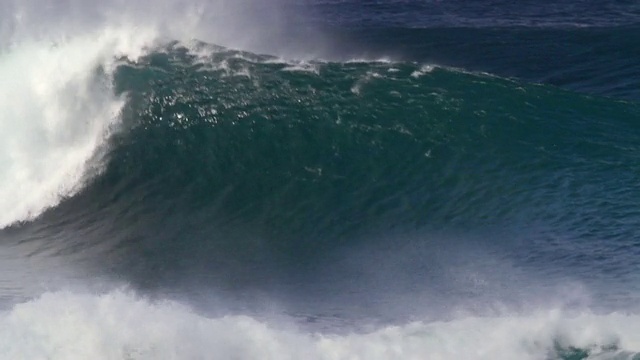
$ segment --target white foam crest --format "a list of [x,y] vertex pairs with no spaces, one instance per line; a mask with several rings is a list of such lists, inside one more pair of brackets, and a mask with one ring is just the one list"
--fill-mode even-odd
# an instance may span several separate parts
[[382,57],[380,58],[376,58],[372,59],[366,58],[353,58],[346,61],[345,62],[345,63],[350,64],[373,64],[371,63],[378,64],[392,64],[397,62],[387,57]]
[[312,73],[316,75],[320,75],[320,68],[319,64],[314,63],[300,62],[298,63],[287,66],[286,67],[282,69],[282,71],[293,72],[301,72]]
[[357,95],[360,95],[361,93],[362,88],[367,84],[371,82],[375,79],[385,78],[385,76],[380,74],[380,73],[373,71],[368,71],[365,76],[357,80],[351,88],[351,92]]
[[435,68],[435,66],[430,64],[426,64],[426,65],[421,66],[419,70],[416,70],[412,72],[410,76],[414,78],[418,78],[428,73],[432,72]]
[[640,316],[616,313],[605,315],[585,313],[575,316],[565,316],[559,311],[542,311],[526,316],[472,317],[446,322],[417,322],[400,326],[389,326],[369,333],[333,334],[312,333],[296,330],[291,326],[274,326],[247,316],[232,316],[209,318],[198,315],[186,307],[171,301],[149,302],[124,291],[115,291],[100,295],[93,295],[64,292],[49,293],[29,302],[16,305],[10,310],[0,315],[0,359],[223,359],[315,359],[319,360],[448,359],[556,359],[558,349],[580,348],[590,352],[589,359],[631,358],[634,352],[640,351]]
[[25,40],[0,55],[0,78],[4,79],[0,87],[0,152],[0,229],[15,222],[33,219],[49,207],[54,206],[64,197],[72,195],[81,187],[89,168],[98,164],[96,154],[117,121],[124,100],[114,95],[111,79],[115,59],[120,56],[134,58],[141,55],[155,37],[153,29],[108,28],[52,43],[46,40]]

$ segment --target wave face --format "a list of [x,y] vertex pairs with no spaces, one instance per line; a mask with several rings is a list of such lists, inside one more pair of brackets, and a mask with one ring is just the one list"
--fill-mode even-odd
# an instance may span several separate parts
[[95,4],[69,0],[59,4],[6,1],[0,5],[0,107],[0,358],[107,359],[185,358],[290,359],[456,359],[640,359],[638,336],[638,189],[640,125],[637,7],[614,1],[593,8],[582,2],[560,2],[553,9],[496,3],[392,1],[388,4],[322,1],[306,4],[214,1],[106,2]]
[[[424,263],[439,263],[439,256],[489,275],[486,261],[494,252],[511,254],[518,268],[530,267],[554,279],[576,276],[598,288],[608,282],[621,283],[631,292],[636,277],[620,259],[601,256],[612,245],[628,248],[633,257],[636,228],[619,223],[637,218],[634,205],[639,105],[625,101],[587,96],[541,85],[530,85],[489,75],[435,66],[380,62],[283,62],[275,58],[194,43],[189,48],[176,44],[117,66],[114,76],[116,94],[128,94],[121,112],[119,131],[108,139],[104,170],[77,194],[15,233],[18,242],[26,236],[49,239],[37,246],[53,253],[70,253],[115,271],[131,282],[148,289],[188,286],[256,287],[269,293],[283,286],[295,296],[314,293],[340,294],[352,285],[338,274],[372,272],[371,258],[390,268],[384,277],[374,274],[357,286],[359,295],[370,283],[382,293],[385,286],[399,287],[398,292],[411,291],[417,278],[444,276]],[[440,279],[429,284],[429,290],[458,294],[467,290],[471,280]],[[487,285],[475,285],[478,297],[491,296],[508,280],[497,277]],[[622,301],[605,287],[599,301]],[[595,268],[603,271],[599,278],[587,277]],[[354,262],[352,252],[364,257]]]

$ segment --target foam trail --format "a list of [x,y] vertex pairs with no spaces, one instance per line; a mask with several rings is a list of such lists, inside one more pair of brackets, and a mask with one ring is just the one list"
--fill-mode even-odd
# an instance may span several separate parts
[[111,87],[111,73],[115,67],[114,60],[117,56],[139,57],[143,48],[155,38],[153,31],[138,31],[133,37],[128,29],[106,28],[99,31],[78,36],[55,43],[43,40],[32,40],[19,43],[0,55],[0,78],[4,79],[0,87],[0,106],[3,110],[0,116],[0,212],[0,228],[16,222],[32,219],[67,196],[73,195],[81,186],[88,169],[97,164],[91,161],[118,119],[118,114],[124,102],[122,98],[115,96]]
[[358,359],[380,360],[387,359],[547,359],[570,358],[569,354],[581,351],[585,356],[572,358],[589,359],[630,359],[640,351],[640,316],[620,314],[596,315],[587,312],[570,318],[559,311],[542,311],[525,316],[484,318],[473,317],[447,322],[424,323],[419,322],[398,326],[389,326],[369,333],[344,335],[312,333],[273,326],[246,316],[228,316],[220,318],[207,318],[196,314],[180,304],[168,301],[151,303],[121,290],[100,295],[92,295],[67,292],[48,293],[30,302],[19,304],[0,316],[0,358],[7,359],[213,359],[315,359],[319,360]]

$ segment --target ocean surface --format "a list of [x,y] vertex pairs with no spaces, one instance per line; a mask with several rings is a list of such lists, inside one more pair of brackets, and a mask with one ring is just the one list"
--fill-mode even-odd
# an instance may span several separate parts
[[527,360],[640,359],[640,2],[633,0],[473,0],[133,0],[0,0],[0,359],[277,359],[376,360],[523,359]]

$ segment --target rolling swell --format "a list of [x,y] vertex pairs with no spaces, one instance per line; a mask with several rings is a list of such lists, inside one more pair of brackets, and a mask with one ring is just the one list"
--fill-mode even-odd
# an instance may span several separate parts
[[[59,256],[76,256],[99,269],[147,290],[177,287],[257,288],[269,292],[300,287],[329,298],[351,288],[348,271],[369,271],[372,264],[343,265],[331,254],[355,251],[361,243],[382,249],[408,249],[416,258],[405,260],[402,271],[433,278],[428,287],[460,296],[497,296],[495,286],[478,286],[469,294],[468,283],[440,279],[435,266],[425,266],[421,261],[437,262],[439,247],[466,254],[470,245],[454,245],[461,238],[473,238],[474,247],[489,247],[514,255],[520,267],[533,266],[536,272],[566,276],[554,263],[570,264],[571,272],[601,269],[604,277],[592,280],[598,284],[614,279],[632,286],[633,274],[598,255],[596,241],[579,248],[568,244],[603,238],[635,253],[637,229],[623,224],[637,218],[631,200],[637,196],[633,180],[638,171],[638,104],[582,95],[547,86],[526,84],[478,73],[412,63],[360,62],[332,63],[284,63],[275,58],[197,44],[191,51],[178,45],[120,65],[114,75],[117,92],[128,95],[120,131],[111,137],[105,171],[84,189],[17,233],[18,238],[32,231],[47,239],[40,250]],[[382,262],[393,275],[399,273],[392,263],[402,256],[391,251]],[[404,282],[390,276],[376,280],[405,292]],[[324,270],[329,261],[342,275]],[[462,255],[459,266],[471,260]]]
[[455,23],[440,25],[436,22],[423,24],[416,28],[392,24],[388,27],[370,27],[333,30],[332,37],[336,39],[334,53],[370,58],[389,57],[411,61],[444,64],[480,72],[487,72],[504,77],[513,77],[530,82],[549,84],[580,92],[596,95],[636,100],[640,97],[635,81],[639,75],[640,69],[635,61],[639,57],[637,44],[640,39],[640,27],[636,24],[629,24],[601,26],[539,25],[466,26]]

